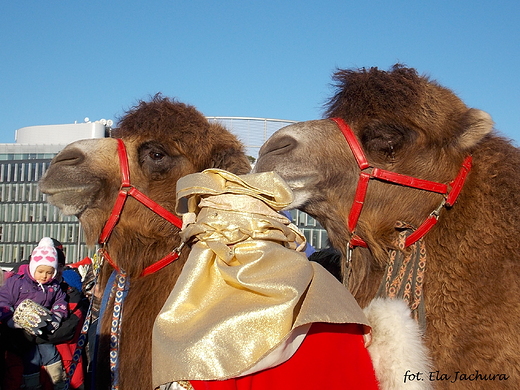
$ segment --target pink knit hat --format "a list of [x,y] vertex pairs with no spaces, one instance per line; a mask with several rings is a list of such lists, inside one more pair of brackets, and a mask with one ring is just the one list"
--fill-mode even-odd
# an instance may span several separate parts
[[38,266],[43,265],[49,266],[53,267],[55,271],[53,277],[53,278],[57,275],[58,259],[57,252],[54,246],[52,239],[48,237],[43,237],[40,241],[37,247],[33,250],[30,261],[29,265],[29,269],[30,275],[34,278],[35,271]]

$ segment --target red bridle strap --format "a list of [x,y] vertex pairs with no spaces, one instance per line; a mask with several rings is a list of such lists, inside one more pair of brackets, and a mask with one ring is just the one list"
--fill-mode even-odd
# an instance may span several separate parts
[[[175,250],[164,257],[160,260],[147,267],[143,270],[139,276],[140,277],[146,276],[152,274],[157,271],[165,267],[179,258],[180,252],[179,250]],[[119,267],[113,260],[106,249],[107,248],[101,248],[99,251],[103,258],[107,260],[108,262],[115,270],[120,271]]]
[[368,183],[371,178],[370,174],[365,172],[361,172],[359,178],[357,187],[354,199],[349,216],[348,221],[348,227],[350,232],[353,232],[356,226],[363,207],[368,187]]
[[[439,207],[430,214],[427,218],[405,241],[406,248],[425,236],[436,223],[439,217],[440,209],[445,206],[450,207],[454,204],[464,184],[466,178],[471,168],[472,156],[466,157],[456,178],[448,185],[441,183],[420,179],[371,166],[368,161],[359,142],[350,127],[340,118],[330,118],[336,123],[343,134],[348,144],[361,171],[359,178],[353,203],[348,218],[348,228],[352,236],[349,242],[351,248],[358,246],[367,247],[366,242],[354,233],[364,204],[370,179],[375,179],[391,183],[441,194],[445,197]],[[364,171],[369,168],[372,168],[370,172]]]
[[[147,207],[152,211],[181,230],[182,224],[182,220],[158,204],[133,186],[130,182],[130,176],[128,160],[125,144],[121,139],[117,139],[118,145],[118,155],[120,164],[121,182],[121,188],[116,199],[113,209],[100,235],[98,242],[103,245],[107,243],[110,236],[113,230],[119,221],[126,199],[130,196]],[[178,258],[178,252],[174,251],[167,255],[162,259],[146,268],[140,276],[144,276],[159,270]],[[105,249],[102,254],[115,269],[119,269],[112,260]]]

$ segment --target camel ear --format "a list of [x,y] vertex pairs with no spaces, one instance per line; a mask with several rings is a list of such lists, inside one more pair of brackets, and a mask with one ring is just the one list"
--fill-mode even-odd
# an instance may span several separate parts
[[211,166],[215,168],[219,168],[230,172],[238,175],[250,173],[251,169],[251,165],[249,161],[241,148],[239,149],[232,147],[229,148],[217,148],[212,155],[212,161]]
[[484,111],[472,108],[472,109],[467,110],[462,119],[463,127],[463,132],[459,137],[457,141],[458,145],[464,150],[470,149],[483,139],[482,138],[492,131],[494,123],[490,115]]
[[208,136],[212,137],[213,142],[209,142],[213,145],[213,147],[203,168],[217,168],[225,170],[238,175],[250,173],[251,169],[251,164],[245,154],[243,145],[235,136],[219,123],[209,123],[209,129]]

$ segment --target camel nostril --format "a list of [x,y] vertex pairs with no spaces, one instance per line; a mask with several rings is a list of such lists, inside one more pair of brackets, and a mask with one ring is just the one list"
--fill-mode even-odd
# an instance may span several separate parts
[[274,139],[268,140],[261,148],[259,152],[259,157],[268,154],[283,154],[287,153],[296,147],[297,143],[296,139],[290,136],[284,136]]
[[79,165],[84,161],[85,157],[84,153],[78,149],[66,149],[61,152],[52,160],[52,164],[71,165]]

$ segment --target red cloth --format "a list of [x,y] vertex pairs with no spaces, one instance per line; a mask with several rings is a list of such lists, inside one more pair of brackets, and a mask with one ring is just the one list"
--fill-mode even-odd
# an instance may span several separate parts
[[88,257],[86,257],[80,261],[74,263],[68,264],[66,265],[69,267],[73,268],[77,268],[80,266],[84,265],[88,265],[92,264],[92,262],[91,258],[87,256]]
[[315,323],[311,327],[303,343],[291,359],[275,367],[242,377],[219,381],[190,381],[195,390],[245,390],[268,389],[298,390],[313,389],[349,389],[378,390],[378,385],[370,357],[365,347],[361,325],[355,324],[339,324]]
[[[68,375],[71,364],[73,360],[73,356],[77,346],[76,342],[71,343],[67,343],[61,344],[56,345],[58,352],[60,353],[64,368]],[[83,357],[80,357],[79,361],[70,382],[70,389],[78,389],[84,382],[84,372]]]

